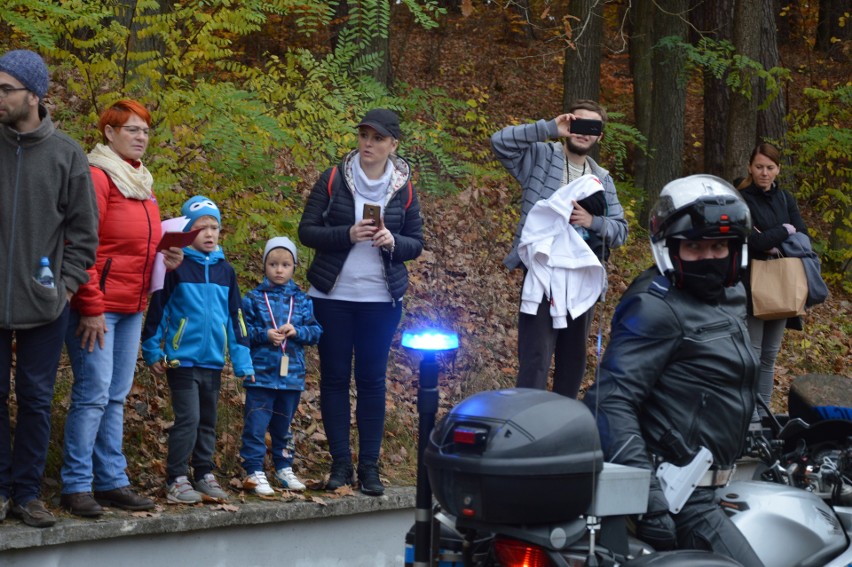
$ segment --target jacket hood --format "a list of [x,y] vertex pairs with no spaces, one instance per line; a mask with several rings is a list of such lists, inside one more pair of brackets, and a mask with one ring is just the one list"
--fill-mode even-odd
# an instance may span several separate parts
[[208,254],[199,251],[191,246],[188,246],[183,249],[184,253],[185,259],[191,259],[196,262],[201,264],[208,263],[213,264],[225,261],[225,257],[222,250],[221,246],[217,246],[216,250]]
[[292,279],[283,285],[278,285],[269,281],[267,277],[264,277],[262,282],[256,289],[261,292],[274,293],[281,293],[287,295],[292,295],[301,289],[299,287]]
[[[409,163],[405,159],[398,155],[392,154],[389,159],[394,168],[391,178],[391,189],[388,193],[387,200],[401,188],[407,184],[411,176],[412,169]],[[345,175],[346,183],[350,188],[354,188],[354,177],[352,171],[354,157],[358,154],[358,150],[351,150],[343,159],[341,168]]]

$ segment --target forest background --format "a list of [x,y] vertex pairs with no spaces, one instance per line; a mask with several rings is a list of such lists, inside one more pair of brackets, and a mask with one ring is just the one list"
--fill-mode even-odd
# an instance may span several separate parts
[[[96,119],[101,110],[120,97],[138,98],[154,112],[154,128],[146,158],[164,217],[177,216],[181,202],[193,194],[209,194],[223,210],[222,244],[246,292],[259,282],[261,250],[268,237],[284,234],[294,237],[304,201],[318,175],[356,145],[354,125],[369,107],[392,107],[403,117],[401,154],[413,163],[425,224],[424,255],[409,264],[411,279],[401,330],[439,326],[459,333],[461,348],[439,357],[441,413],[473,392],[513,385],[516,372],[516,321],[521,275],[502,266],[519,214],[520,190],[490,153],[489,135],[506,125],[556,117],[573,98],[594,98],[606,105],[611,118],[597,159],[612,172],[631,227],[628,245],[613,252],[608,268],[610,291],[597,309],[585,386],[593,380],[600,342],[605,347],[612,310],[631,279],[651,264],[646,229],[647,209],[668,179],[703,171],[731,179],[744,175],[750,150],[759,139],[771,140],[785,151],[781,183],[798,198],[832,292],[827,302],[808,311],[803,332],[787,332],[776,370],[775,410],[784,411],[791,378],[808,373],[847,374],[852,353],[850,310],[852,243],[852,134],[852,46],[848,7],[843,0],[804,2],[781,0],[663,0],[632,2],[625,0],[247,0],[242,2],[141,0],[0,0],[0,51],[27,47],[44,55],[54,75],[46,103],[59,127],[90,149],[97,142]],[[167,386],[152,376],[140,359],[126,410],[125,445],[132,481],[149,494],[162,497],[167,432],[172,420]],[[413,483],[416,456],[418,356],[401,347],[396,337],[388,373],[387,432],[382,459],[385,477],[393,484]],[[319,411],[318,368],[315,349],[309,349],[308,384],[294,424],[298,473],[318,488],[330,461]],[[243,392],[231,373],[222,390],[217,461],[221,474],[238,487]],[[45,480],[48,490],[57,493],[63,429],[72,376],[64,362],[57,383],[51,450]],[[303,286],[312,251],[301,248],[296,280]]]

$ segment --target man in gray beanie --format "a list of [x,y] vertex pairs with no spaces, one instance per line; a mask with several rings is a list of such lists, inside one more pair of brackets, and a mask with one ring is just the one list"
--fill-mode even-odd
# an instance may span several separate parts
[[[10,512],[32,527],[49,527],[57,521],[39,498],[50,434],[50,418],[55,380],[69,313],[69,301],[80,285],[88,280],[86,269],[94,263],[97,245],[98,211],[86,156],[76,142],[56,129],[42,101],[48,90],[49,74],[43,59],[33,51],[15,50],[0,56],[0,240],[4,245],[0,250],[0,373],[0,522]],[[16,344],[15,389],[18,408],[14,444],[12,438],[8,405],[12,364],[13,340]],[[54,282],[40,283],[33,276],[45,260],[54,276]]]

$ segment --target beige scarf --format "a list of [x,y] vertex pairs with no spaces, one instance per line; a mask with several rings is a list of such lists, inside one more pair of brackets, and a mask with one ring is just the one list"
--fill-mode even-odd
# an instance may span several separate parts
[[108,146],[99,143],[88,155],[89,164],[104,170],[125,198],[140,200],[151,199],[153,180],[152,176],[146,167],[140,163],[138,168],[134,167]]

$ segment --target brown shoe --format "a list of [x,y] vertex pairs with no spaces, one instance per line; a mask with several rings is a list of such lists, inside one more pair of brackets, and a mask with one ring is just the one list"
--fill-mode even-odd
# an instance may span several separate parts
[[56,523],[56,519],[51,512],[46,509],[44,503],[38,499],[34,499],[23,506],[15,504],[10,509],[13,516],[20,518],[26,524],[33,527],[43,528],[52,526]]
[[78,493],[62,494],[60,498],[60,505],[74,515],[85,517],[97,517],[103,514],[104,510],[97,502],[94,498],[92,492],[82,492]]
[[153,509],[155,505],[154,501],[149,498],[138,495],[128,486],[122,487],[107,491],[94,491],[94,499],[103,506],[115,507],[127,510],[136,511],[140,511]]

